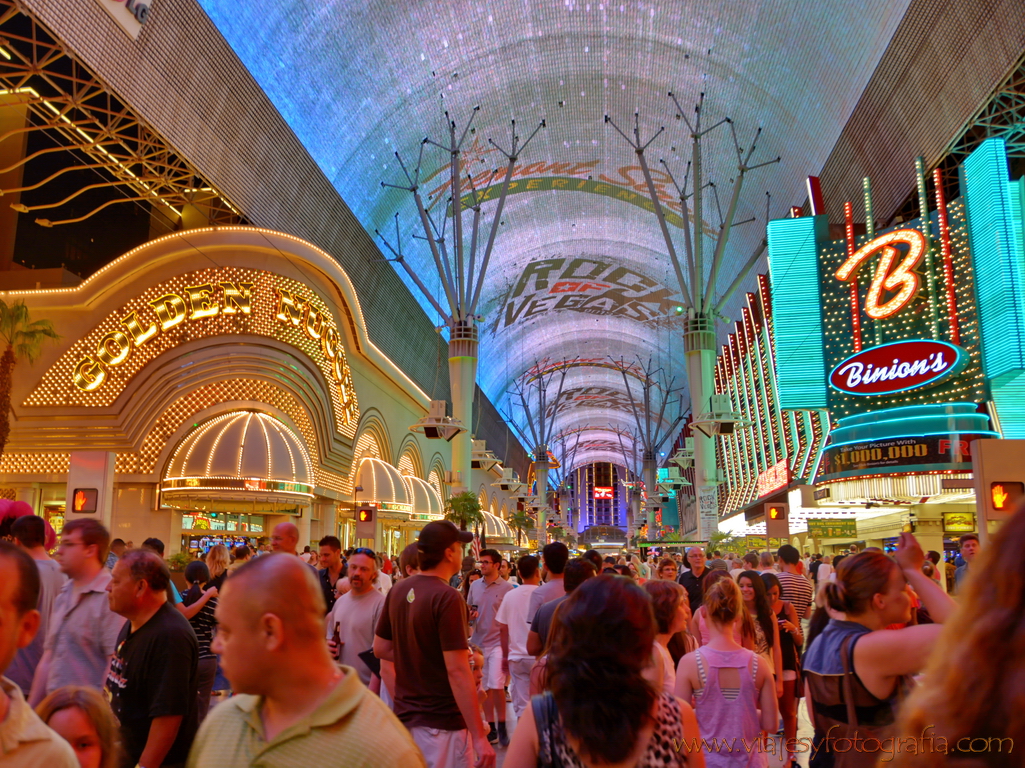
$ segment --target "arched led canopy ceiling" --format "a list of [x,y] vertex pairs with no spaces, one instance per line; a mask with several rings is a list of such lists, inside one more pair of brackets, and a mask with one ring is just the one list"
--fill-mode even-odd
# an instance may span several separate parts
[[[762,125],[762,160],[781,154],[782,162],[753,173],[746,186],[736,221],[758,216],[760,221],[735,228],[721,274],[735,275],[760,240],[764,225],[764,191],[772,190],[775,216],[804,198],[803,177],[821,168],[910,1],[772,0],[726,3],[715,0],[614,3],[567,0],[456,2],[442,0],[310,2],[199,0],[366,229],[391,231],[396,212],[408,260],[429,287],[439,286],[427,247],[412,236],[421,232],[411,197],[378,184],[403,182],[394,151],[414,165],[425,134],[445,140],[444,109],[463,127],[475,104],[481,106],[463,169],[481,183],[503,160],[486,139],[507,146],[510,117],[524,129],[544,117],[548,122],[518,164],[482,299],[481,386],[501,410],[509,411],[509,386],[538,359],[572,357],[647,357],[683,375],[680,327],[669,316],[679,291],[631,148],[602,121],[606,113],[626,128],[639,110],[646,136],[665,124],[668,131],[648,151],[660,189],[674,198],[657,162],[662,157],[682,180],[689,144],[665,94],[675,91],[685,108],[706,92],[706,126],[728,115],[735,121],[743,147]],[[705,149],[706,173],[720,186],[724,208],[737,161],[726,132]],[[425,154],[423,190],[442,206],[447,195],[447,155],[432,149]],[[618,386],[598,368],[591,368],[594,386]],[[713,234],[719,219],[710,205],[705,212],[704,230]],[[736,319],[744,296],[739,293],[724,314]],[[669,228],[679,238],[679,222],[670,214]],[[603,411],[596,427],[609,421]]]

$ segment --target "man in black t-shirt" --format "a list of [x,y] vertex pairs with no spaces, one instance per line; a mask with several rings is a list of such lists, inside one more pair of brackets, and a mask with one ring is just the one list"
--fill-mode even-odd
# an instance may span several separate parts
[[706,556],[704,550],[701,546],[694,546],[687,549],[685,561],[691,569],[680,574],[678,581],[687,591],[692,613],[696,613],[702,604],[703,598],[702,578],[707,570],[706,563]]
[[166,563],[150,551],[134,550],[126,553],[113,569],[108,598],[111,610],[128,619],[119,635],[107,680],[112,709],[119,719],[124,754],[121,766],[151,768],[184,765],[197,729],[197,684],[198,645],[195,633],[187,620],[166,601],[166,592],[170,577]]

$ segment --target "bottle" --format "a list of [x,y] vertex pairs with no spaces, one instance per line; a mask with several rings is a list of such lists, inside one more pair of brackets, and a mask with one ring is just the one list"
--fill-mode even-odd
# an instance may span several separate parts
[[340,637],[340,622],[336,622],[334,627],[333,638],[332,638],[335,645],[335,649],[336,659],[340,661],[344,644]]

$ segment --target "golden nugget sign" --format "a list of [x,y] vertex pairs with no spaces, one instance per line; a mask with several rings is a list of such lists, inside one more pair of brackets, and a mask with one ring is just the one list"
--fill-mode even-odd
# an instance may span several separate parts
[[120,319],[121,328],[107,333],[100,338],[94,354],[85,357],[78,362],[73,374],[73,383],[86,393],[98,389],[106,382],[109,370],[126,362],[135,351],[143,347],[160,333],[165,333],[182,324],[220,315],[251,314],[253,283],[240,283],[224,282],[216,285],[209,283],[185,287],[181,294],[167,293],[147,303],[152,311],[152,319],[140,320],[138,311],[130,312]]
[[178,345],[211,337],[254,335],[271,337],[297,348],[316,364],[331,384],[331,397],[339,427],[358,419],[358,408],[340,332],[328,305],[304,284],[274,273],[236,268],[219,268],[184,274],[153,287],[108,316],[57,361],[24,405],[71,405],[104,406],[113,403],[131,379],[150,361]]

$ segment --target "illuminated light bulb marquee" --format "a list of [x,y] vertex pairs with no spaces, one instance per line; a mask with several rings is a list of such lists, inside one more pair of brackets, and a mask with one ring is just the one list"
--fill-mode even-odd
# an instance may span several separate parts
[[71,347],[48,371],[25,401],[24,406],[77,406],[104,407],[112,404],[128,384],[149,362],[181,344],[221,336],[266,336],[300,349],[321,371],[328,382],[338,432],[348,434],[358,421],[359,409],[343,345],[341,328],[325,302],[304,284],[270,272],[230,267],[183,274],[154,286],[109,315]]
[[[926,215],[879,234],[873,230],[869,181],[865,182],[867,218],[864,234],[856,237],[851,203],[844,206],[846,238],[834,242],[826,239],[825,216],[774,221],[769,229],[770,270],[773,282],[774,334],[777,345],[780,389],[785,393],[783,408],[791,412],[802,403],[827,408],[834,423],[814,482],[830,482],[862,476],[971,471],[971,441],[980,436],[997,436],[986,414],[978,412],[987,394],[975,293],[975,267],[969,247],[969,224],[963,199],[947,202],[942,195],[942,176],[936,171],[930,179],[939,189],[930,203],[923,164],[916,166],[920,203]],[[818,280],[818,294],[808,291],[808,280]]]

